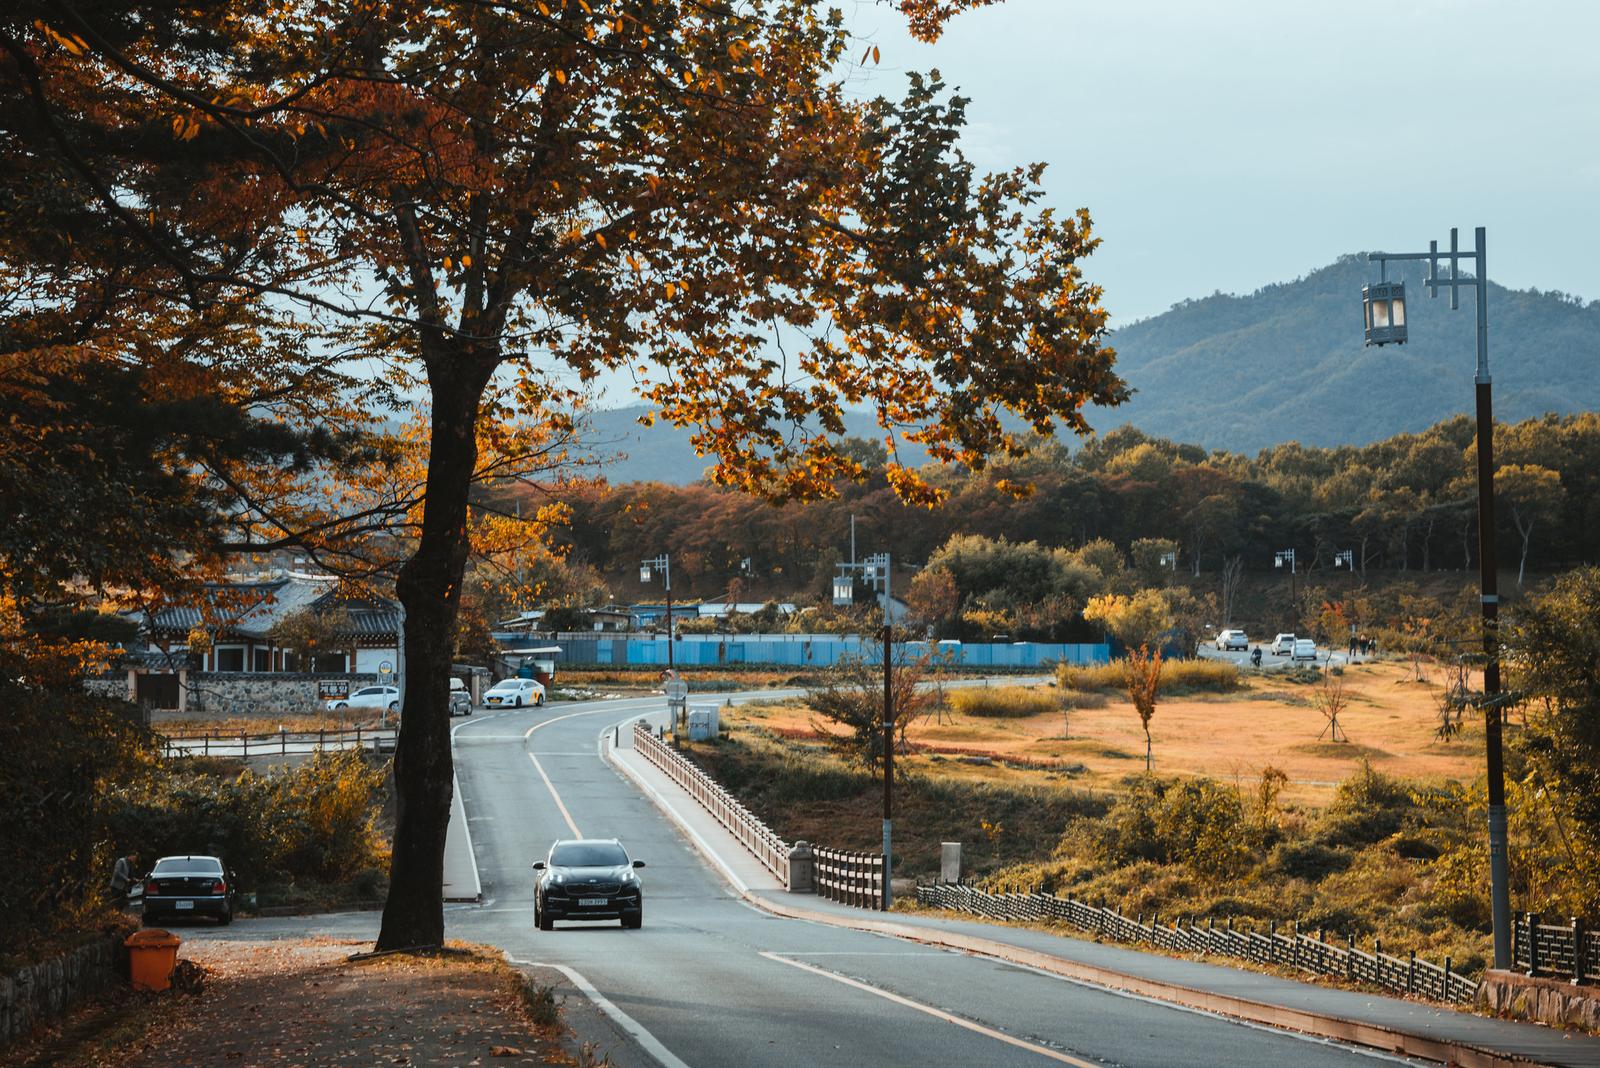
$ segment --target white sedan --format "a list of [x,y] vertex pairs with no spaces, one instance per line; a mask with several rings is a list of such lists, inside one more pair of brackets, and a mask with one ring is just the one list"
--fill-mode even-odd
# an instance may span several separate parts
[[347,697],[330,699],[325,703],[328,711],[338,711],[344,709],[380,709],[390,712],[397,712],[400,707],[398,688],[390,686],[367,686],[356,690]]
[[483,704],[488,707],[501,708],[505,707],[520,708],[526,706],[542,706],[545,701],[544,687],[536,680],[519,678],[508,678],[495,684],[483,695]]

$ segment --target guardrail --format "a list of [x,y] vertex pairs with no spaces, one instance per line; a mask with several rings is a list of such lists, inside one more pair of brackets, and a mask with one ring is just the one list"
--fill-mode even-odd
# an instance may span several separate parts
[[858,852],[815,847],[813,851],[814,857],[816,889],[820,896],[849,905],[862,908],[881,910],[883,897],[883,855],[879,853]]
[[1513,927],[1513,958],[1516,968],[1531,976],[1543,976],[1567,979],[1575,983],[1600,983],[1600,933],[1589,929],[1583,920],[1573,916],[1566,925],[1545,924],[1538,913],[1526,913]]
[[966,885],[935,884],[916,887],[918,903],[1004,920],[1061,920],[1110,940],[1146,943],[1173,950],[1206,953],[1268,964],[1277,964],[1443,1002],[1470,1003],[1476,999],[1478,982],[1451,970],[1448,956],[1442,966],[1418,959],[1413,951],[1407,959],[1384,954],[1379,940],[1374,940],[1371,954],[1356,948],[1353,937],[1344,946],[1326,941],[1324,931],[1313,937],[1300,933],[1297,924],[1287,936],[1270,927],[1266,933],[1235,928],[1230,920],[1221,928],[1208,920],[1204,927],[1181,919],[1168,926],[1153,915],[1147,924],[1142,915],[1131,919],[1117,911],[1042,892],[992,894]]
[[637,721],[634,725],[634,746],[639,753],[680,785],[786,886],[790,885],[789,846],[730,793],[679,753],[662,743],[644,723]]
[[325,749],[378,748],[381,744],[393,741],[397,732],[391,728],[356,728],[348,730],[325,730],[297,732],[277,731],[255,733],[245,732],[187,731],[158,734],[162,756],[167,758],[190,755],[235,757],[243,759],[251,756],[300,754]]

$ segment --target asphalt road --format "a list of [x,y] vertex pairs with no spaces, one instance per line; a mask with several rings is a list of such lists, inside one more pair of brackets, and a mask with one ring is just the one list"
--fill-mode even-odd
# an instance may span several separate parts
[[[563,704],[471,718],[455,727],[457,769],[486,900],[482,906],[452,908],[448,915],[449,936],[496,944],[520,962],[555,965],[605,999],[634,1041],[605,1044],[614,1062],[707,1068],[830,1063],[1006,1065],[1070,1064],[1278,1066],[1289,1061],[1302,1068],[1396,1059],[1100,990],[995,961],[809,922],[776,918],[737,898],[639,792],[599,758],[599,732],[661,704],[655,699]],[[531,861],[543,856],[552,840],[574,835],[621,838],[634,856],[647,861],[644,929],[624,932],[618,925],[564,925],[545,933],[533,928]]]

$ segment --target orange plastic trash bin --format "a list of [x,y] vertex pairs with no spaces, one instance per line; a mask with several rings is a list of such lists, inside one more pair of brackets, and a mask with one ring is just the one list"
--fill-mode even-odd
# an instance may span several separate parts
[[171,975],[175,967],[180,939],[169,931],[158,929],[145,929],[137,932],[127,938],[124,944],[129,949],[132,987],[139,990],[161,991],[169,988]]

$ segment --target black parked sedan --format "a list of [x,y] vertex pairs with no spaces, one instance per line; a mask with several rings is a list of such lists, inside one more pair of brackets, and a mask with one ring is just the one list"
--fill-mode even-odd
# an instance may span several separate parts
[[554,843],[546,860],[531,865],[539,874],[536,888],[535,921],[540,930],[551,930],[555,920],[586,920],[619,919],[624,929],[642,927],[642,889],[635,869],[645,867],[644,861],[630,859],[626,851],[616,839],[605,840],[561,840]]
[[168,917],[179,919],[202,915],[215,918],[219,924],[229,924],[232,918],[235,894],[233,875],[219,858],[211,856],[169,856],[158,860],[143,884],[143,923],[150,927],[157,918]]

